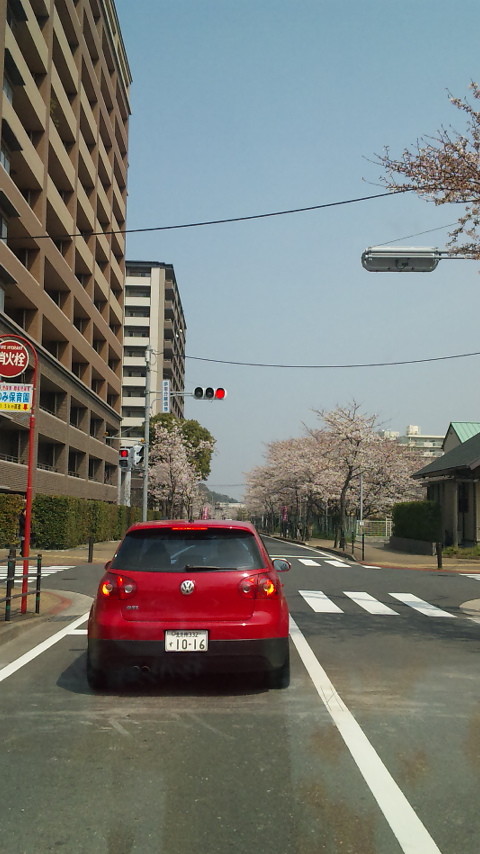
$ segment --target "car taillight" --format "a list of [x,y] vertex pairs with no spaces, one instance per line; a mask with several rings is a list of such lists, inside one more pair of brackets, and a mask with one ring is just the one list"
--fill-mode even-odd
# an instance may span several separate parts
[[103,596],[110,596],[113,592],[115,588],[115,587],[111,580],[107,578],[100,586],[100,591]]
[[248,598],[252,598],[256,599],[263,598],[270,598],[279,594],[279,584],[276,578],[268,573],[261,573],[243,578],[238,586],[240,594]]
[[100,592],[103,596],[108,597],[116,594],[122,599],[126,598],[136,591],[136,583],[127,577],[110,574],[100,583]]

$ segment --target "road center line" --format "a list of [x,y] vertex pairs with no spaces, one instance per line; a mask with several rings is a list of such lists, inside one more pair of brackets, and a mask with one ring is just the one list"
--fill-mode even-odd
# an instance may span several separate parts
[[0,682],[12,675],[22,667],[30,662],[73,631],[80,625],[88,620],[89,614],[87,613],[72,622],[49,638],[42,642],[14,661],[0,670]]
[[442,854],[439,849],[401,790],[390,774],[363,731],[341,698],[294,620],[290,616],[290,636],[317,691],[387,821],[399,843],[404,854]]

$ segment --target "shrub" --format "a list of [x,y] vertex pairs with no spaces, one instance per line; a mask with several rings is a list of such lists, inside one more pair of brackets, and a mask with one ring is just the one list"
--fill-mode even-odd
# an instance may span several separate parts
[[413,501],[396,504],[392,509],[393,535],[394,536],[430,542],[436,542],[441,540],[441,508],[438,503],[431,501]]
[[24,505],[24,500],[23,495],[14,494],[0,493],[0,548],[7,548],[13,545],[19,547],[19,518],[20,512]]
[[[110,540],[119,540],[130,525],[142,518],[140,508],[111,504],[106,502],[54,495],[37,494],[32,503],[31,532],[31,544],[34,549],[63,549],[87,543],[91,536],[95,542]],[[19,547],[19,514],[24,505],[24,495],[0,493],[0,548]]]

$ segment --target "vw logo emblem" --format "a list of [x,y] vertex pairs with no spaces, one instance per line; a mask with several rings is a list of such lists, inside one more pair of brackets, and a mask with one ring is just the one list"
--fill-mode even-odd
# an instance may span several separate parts
[[195,582],[192,580],[186,580],[181,583],[180,588],[182,594],[187,595],[191,594],[194,590],[195,586]]

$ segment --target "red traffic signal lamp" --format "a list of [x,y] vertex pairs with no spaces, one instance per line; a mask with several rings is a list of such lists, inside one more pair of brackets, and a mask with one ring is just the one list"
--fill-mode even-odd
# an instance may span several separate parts
[[209,387],[195,387],[193,394],[194,398],[198,400],[202,399],[207,400],[222,400],[226,398],[227,392],[225,388],[221,387],[217,388]]
[[121,447],[119,450],[119,467],[124,470],[127,471],[131,470],[133,462],[133,455],[134,449],[130,447]]

